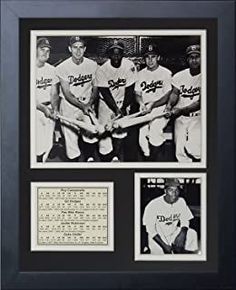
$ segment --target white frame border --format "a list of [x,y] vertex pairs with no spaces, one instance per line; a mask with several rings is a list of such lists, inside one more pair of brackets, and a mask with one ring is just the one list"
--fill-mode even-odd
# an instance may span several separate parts
[[[205,168],[207,165],[206,155],[207,157],[207,120],[206,116],[207,106],[207,70],[207,64],[206,60],[207,56],[207,49],[206,45],[207,33],[206,29],[181,29],[175,30],[171,29],[149,30],[136,30],[131,30],[56,30],[31,30],[30,37],[30,49],[31,53],[30,62],[30,164],[31,168],[38,168],[42,169],[55,168],[157,168],[155,167],[164,168]],[[201,46],[201,65],[202,81],[201,114],[201,134],[202,132],[201,141],[201,150],[202,154],[201,158],[201,162],[197,163],[162,162],[122,162],[118,163],[106,162],[53,162],[41,163],[36,161],[36,150],[35,146],[36,141],[35,130],[35,89],[34,85],[35,75],[35,70],[36,48],[35,50],[37,36],[68,36],[79,35],[84,36],[130,36],[134,35],[145,36],[189,36],[193,35],[200,36]]]
[[[134,260],[138,262],[141,261],[207,261],[207,206],[207,198],[206,177],[206,173],[153,173],[135,173],[134,182],[135,182],[134,199],[134,254]],[[141,241],[140,236],[141,232],[140,211],[140,195],[141,197],[140,180],[142,178],[201,178],[201,198],[200,202],[201,214],[201,254],[181,254],[175,255],[171,254],[159,255],[145,254],[141,254]]]
[[[31,188],[30,199],[31,206],[30,217],[30,231],[31,243],[30,248],[31,252],[38,251],[55,251],[62,252],[60,251],[87,252],[114,252],[114,182],[31,182]],[[61,187],[65,188],[72,187],[108,187],[108,245],[102,246],[92,246],[74,245],[70,246],[58,245],[37,245],[37,189],[40,187]]]

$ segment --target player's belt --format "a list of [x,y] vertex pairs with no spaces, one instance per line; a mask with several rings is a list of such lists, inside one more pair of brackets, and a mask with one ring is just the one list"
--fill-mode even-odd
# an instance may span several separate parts
[[183,115],[186,117],[191,117],[200,116],[200,113],[190,112],[192,113],[187,113]]

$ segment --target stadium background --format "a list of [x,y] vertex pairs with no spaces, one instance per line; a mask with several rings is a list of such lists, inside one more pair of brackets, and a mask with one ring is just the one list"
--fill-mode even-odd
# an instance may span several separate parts
[[[200,36],[137,36],[95,36],[83,37],[86,43],[86,48],[85,57],[92,59],[101,65],[107,60],[106,49],[113,43],[115,39],[123,42],[125,47],[124,56],[133,61],[136,66],[138,71],[145,67],[145,63],[142,56],[144,51],[148,46],[150,44],[154,44],[157,46],[160,57],[159,63],[169,69],[173,74],[187,67],[185,51],[188,46],[193,44],[200,43]],[[45,35],[49,40],[52,47],[50,56],[49,63],[56,66],[62,62],[70,56],[68,47],[70,36],[49,36]],[[128,136],[125,141],[125,150],[124,161],[134,162],[137,161],[143,161],[138,142],[138,126],[128,129]],[[56,129],[56,134],[55,143],[47,162],[63,161],[67,161],[64,149],[64,140],[58,123]],[[168,141],[165,143],[166,151],[163,161],[167,162],[176,161],[174,152],[175,152],[173,137],[173,122],[169,122],[168,126],[166,127],[165,132]],[[135,102],[131,108],[131,113],[138,110],[138,106]],[[98,161],[100,161],[98,156]]]

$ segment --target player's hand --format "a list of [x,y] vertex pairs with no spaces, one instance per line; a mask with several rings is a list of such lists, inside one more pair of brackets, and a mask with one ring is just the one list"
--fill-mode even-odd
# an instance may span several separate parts
[[111,132],[113,129],[113,122],[111,121],[109,121],[104,127],[106,131]]
[[147,106],[143,103],[141,103],[139,109],[141,112],[146,113],[147,111]]
[[52,119],[54,120],[58,120],[59,118],[58,119],[59,112],[55,110],[55,111],[52,112]]
[[176,237],[173,244],[174,244],[175,247],[180,248],[184,248],[186,240],[187,230],[188,230],[185,226],[183,229],[182,227],[180,232]]
[[165,113],[164,117],[168,119],[172,117],[172,112],[170,107],[166,106],[166,108],[164,110],[164,115]]
[[123,107],[120,109],[122,116],[126,116],[127,115],[127,111],[126,108]]
[[146,106],[146,113],[150,113],[152,111],[153,107],[153,102],[149,102],[151,103],[148,103],[144,106]]
[[121,109],[117,108],[115,112],[115,117],[122,117],[123,115],[123,113]]
[[178,108],[173,108],[171,111],[172,116],[177,117],[178,117],[182,115],[182,109]]
[[45,106],[43,110],[45,117],[50,118],[54,119],[53,118],[53,110]]
[[87,115],[88,115],[93,112],[93,111],[90,105],[88,104],[86,105],[84,105],[83,110],[84,114]]
[[102,135],[105,131],[105,127],[103,125],[99,124],[96,126],[96,130],[98,135]]

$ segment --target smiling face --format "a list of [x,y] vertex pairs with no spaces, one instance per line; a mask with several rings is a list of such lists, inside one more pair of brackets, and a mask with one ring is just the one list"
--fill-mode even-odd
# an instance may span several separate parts
[[45,46],[46,47],[38,47],[37,50],[37,59],[40,63],[44,63],[49,59],[50,53],[50,48]]
[[73,43],[70,47],[69,45],[69,49],[72,55],[72,59],[76,62],[80,61],[83,58],[86,48],[83,42],[78,42],[80,41]]
[[152,71],[156,69],[158,67],[158,63],[159,57],[155,54],[149,54],[145,56],[145,61],[148,69]]
[[109,58],[110,56],[111,64],[112,66],[117,68],[120,67],[123,56],[123,51],[121,49],[117,48],[113,48],[109,53],[110,53]]
[[200,54],[198,53],[191,53],[188,57],[187,59],[190,69],[200,69],[201,61]]
[[179,196],[179,187],[177,186],[169,186],[165,188],[165,195],[166,193],[165,198],[166,202],[172,204],[176,202],[178,200]]

